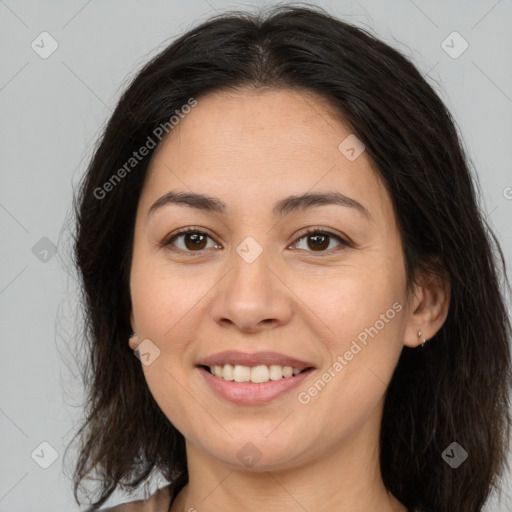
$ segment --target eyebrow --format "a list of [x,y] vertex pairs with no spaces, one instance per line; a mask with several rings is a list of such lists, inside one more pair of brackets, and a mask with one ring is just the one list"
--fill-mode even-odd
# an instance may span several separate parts
[[[296,211],[302,211],[324,205],[335,205],[352,208],[369,220],[373,220],[370,212],[358,201],[339,192],[330,191],[330,192],[309,193],[289,196],[278,201],[274,206],[272,212],[275,216],[284,215]],[[167,205],[174,204],[182,206],[186,206],[207,212],[224,213],[226,209],[226,204],[219,198],[191,192],[183,192],[169,191],[153,203],[148,212],[148,217],[156,211]]]

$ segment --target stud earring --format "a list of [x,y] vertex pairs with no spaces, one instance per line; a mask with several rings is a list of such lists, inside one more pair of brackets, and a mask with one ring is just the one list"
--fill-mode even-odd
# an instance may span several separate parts
[[[422,349],[423,348],[427,340],[424,337],[423,340],[421,344]],[[422,335],[422,331],[418,331],[417,333],[419,338],[421,339]]]

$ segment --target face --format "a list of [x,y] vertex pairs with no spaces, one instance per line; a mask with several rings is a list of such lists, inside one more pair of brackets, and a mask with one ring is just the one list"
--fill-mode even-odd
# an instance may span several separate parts
[[[352,131],[335,117],[326,102],[310,93],[275,90],[262,92],[214,93],[198,99],[197,105],[172,131],[154,153],[138,206],[130,281],[132,304],[132,328],[138,333],[137,344],[146,339],[147,363],[142,366],[150,391],[166,416],[203,457],[237,467],[247,465],[246,455],[256,456],[258,469],[281,469],[308,462],[339,449],[362,434],[377,438],[384,395],[403,347],[407,318],[405,270],[401,244],[390,198],[377,177],[364,150],[355,160],[359,148],[350,139],[339,147]],[[225,351],[241,352],[236,360],[221,355],[217,363],[238,362],[237,379],[245,379],[257,365],[252,377],[270,382],[230,382],[198,366],[209,358]],[[216,200],[191,203],[158,200],[171,191],[177,194],[200,194]],[[309,369],[295,376],[277,378],[278,365]],[[306,194],[330,194],[331,201],[283,201]],[[177,232],[190,227],[190,233]]]

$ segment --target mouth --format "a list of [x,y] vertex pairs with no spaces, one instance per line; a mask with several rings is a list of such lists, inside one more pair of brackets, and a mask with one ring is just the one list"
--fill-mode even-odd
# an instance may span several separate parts
[[218,398],[239,406],[248,406],[263,405],[290,394],[293,389],[298,387],[316,369],[312,367],[294,368],[289,366],[271,365],[260,365],[253,367],[225,364],[227,365],[216,365],[212,368],[207,365],[200,365],[196,367],[210,390]]
[[205,358],[197,362],[196,367],[210,388],[216,396],[239,405],[251,405],[264,404],[286,394],[303,381],[315,370],[315,366],[305,361],[289,356],[275,352],[263,352],[249,353],[238,351],[226,351]]

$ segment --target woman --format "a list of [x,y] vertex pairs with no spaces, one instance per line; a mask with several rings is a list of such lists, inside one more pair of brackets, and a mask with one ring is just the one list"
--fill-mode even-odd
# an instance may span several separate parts
[[217,16],[179,38],[144,67],[123,95],[108,124],[81,185],[76,204],[77,224],[75,255],[83,285],[89,353],[87,414],[79,434],[82,442],[75,472],[75,499],[85,477],[97,471],[101,493],[88,510],[98,510],[116,489],[135,489],[157,471],[170,483],[149,498],[114,507],[114,511],[381,511],[479,512],[504,471],[510,431],[510,323],[500,285],[501,251],[478,206],[475,181],[449,111],[409,60],[370,34],[312,7],[277,7],[264,16],[241,13]]

